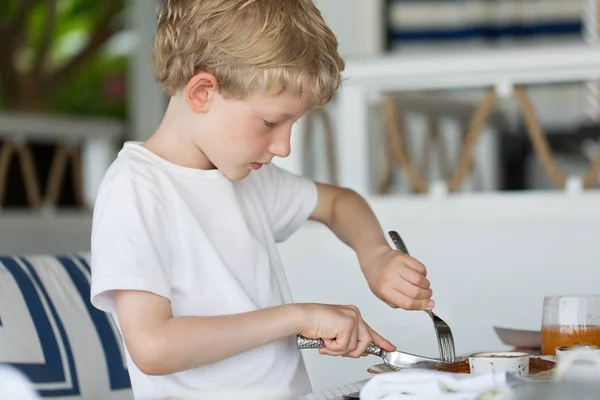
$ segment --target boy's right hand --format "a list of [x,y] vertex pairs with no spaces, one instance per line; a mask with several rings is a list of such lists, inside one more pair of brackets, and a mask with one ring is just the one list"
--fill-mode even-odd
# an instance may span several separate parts
[[373,330],[362,318],[358,308],[352,305],[303,304],[299,305],[303,311],[303,328],[300,334],[308,338],[322,339],[325,344],[324,348],[319,349],[319,353],[334,356],[344,356],[356,358],[366,355],[366,350],[370,343],[374,343],[386,351],[395,351],[396,347]]

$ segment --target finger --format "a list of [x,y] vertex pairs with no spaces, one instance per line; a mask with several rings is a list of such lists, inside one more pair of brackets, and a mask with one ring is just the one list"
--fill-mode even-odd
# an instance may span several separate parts
[[319,353],[323,355],[336,356],[342,356],[345,352],[346,345],[343,343],[343,339],[338,340],[336,339],[323,339],[324,346],[326,346],[319,349]]
[[394,278],[388,282],[387,291],[395,290],[401,293],[406,296],[410,299],[417,300],[429,300],[434,292],[430,289],[424,289],[413,284],[399,275]]
[[407,310],[430,310],[434,308],[435,304],[433,300],[429,299],[418,300],[409,297],[403,293],[397,290],[393,289],[388,293],[386,295],[388,301],[391,302],[393,307],[398,307]]
[[415,271],[425,276],[427,275],[427,270],[424,264],[423,264],[416,259],[409,255],[402,253],[401,252],[402,262]]
[[403,265],[396,269],[398,275],[403,279],[420,288],[425,289],[430,289],[430,281],[422,274],[405,265]]
[[369,326],[371,339],[374,344],[379,346],[380,347],[384,350],[389,352],[394,351],[398,348],[388,340],[384,338],[371,328]]
[[334,352],[343,352],[347,348],[348,338],[342,333],[337,337],[333,339],[323,339],[324,347],[320,350],[326,350]]
[[421,279],[421,283],[416,286],[418,286],[425,289],[430,289],[431,287],[431,283],[428,278],[425,277]]
[[360,312],[356,308],[356,313],[354,317],[354,323],[352,332],[351,341],[348,347],[347,352],[355,352],[358,347],[361,334],[361,330],[360,330],[362,319]]
[[345,352],[337,351],[333,351],[329,349],[325,348],[322,348],[318,350],[321,355],[326,355],[336,357],[344,356],[346,354]]
[[360,323],[358,327],[358,338],[357,345],[356,349],[348,353],[347,356],[355,358],[360,358],[364,353],[365,355],[367,347],[372,343],[371,331],[367,324],[361,319]]
[[404,279],[401,278],[392,283],[394,289],[399,291],[410,298],[416,300],[427,300],[431,298],[432,294],[432,290],[419,287]]

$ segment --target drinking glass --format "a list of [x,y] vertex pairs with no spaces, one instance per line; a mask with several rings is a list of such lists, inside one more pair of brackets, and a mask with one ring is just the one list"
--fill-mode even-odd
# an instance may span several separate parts
[[569,346],[581,344],[600,345],[600,295],[584,295],[582,296],[548,296],[544,297],[541,337],[542,355],[555,355],[557,346]]

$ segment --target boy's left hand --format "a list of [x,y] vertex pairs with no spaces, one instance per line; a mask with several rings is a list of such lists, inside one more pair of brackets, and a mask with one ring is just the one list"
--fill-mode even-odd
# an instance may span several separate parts
[[427,272],[425,266],[415,259],[399,251],[385,247],[360,260],[361,267],[370,287],[374,294],[393,308],[401,308],[407,310],[428,310],[433,309],[435,303],[431,300],[432,292],[429,281],[426,276]]

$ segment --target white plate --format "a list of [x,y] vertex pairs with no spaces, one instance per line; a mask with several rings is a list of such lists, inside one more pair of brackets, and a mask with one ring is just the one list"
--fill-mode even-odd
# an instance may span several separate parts
[[504,344],[516,347],[533,348],[541,348],[541,331],[514,329],[494,326],[494,329],[499,338]]

